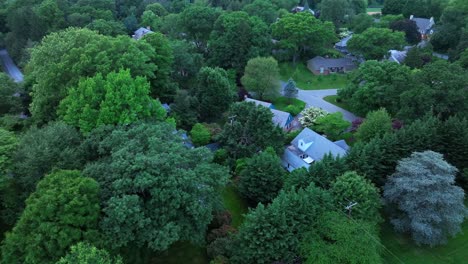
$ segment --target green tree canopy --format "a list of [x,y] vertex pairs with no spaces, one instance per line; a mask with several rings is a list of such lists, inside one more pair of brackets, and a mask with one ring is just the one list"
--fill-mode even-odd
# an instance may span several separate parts
[[149,97],[150,88],[148,82],[143,77],[132,78],[129,70],[121,70],[118,72],[111,72],[104,78],[99,72],[96,76],[89,78],[80,80],[77,87],[73,87],[68,90],[69,94],[60,104],[59,111],[59,115],[63,121],[70,125],[77,127],[84,133],[88,133],[99,125],[122,124],[128,125],[138,120],[145,119],[161,120],[165,118],[166,113],[160,102]]
[[391,222],[397,231],[410,233],[412,237],[417,244],[423,244],[434,246],[447,243],[447,237],[452,237],[461,231],[461,225],[468,213],[464,203],[464,190],[454,184],[455,173],[458,172],[456,168],[444,161],[442,154],[430,151],[423,152],[415,152],[409,158],[405,158],[399,161],[395,172],[389,179],[387,183],[384,187],[384,197],[387,203],[396,209],[392,216]]
[[313,124],[313,129],[318,132],[323,133],[331,140],[335,141],[340,139],[340,135],[348,128],[351,126],[351,123],[343,119],[343,114],[340,112],[337,112],[330,114],[317,118],[314,125]]
[[220,136],[220,141],[233,159],[245,157],[249,157],[260,150],[264,150],[270,146],[278,153],[283,149],[284,136],[283,131],[272,122],[272,114],[267,107],[257,106],[253,103],[242,102],[232,104],[228,114],[229,119],[231,120],[226,123]]
[[26,207],[20,218],[11,232],[7,233],[1,248],[2,252],[2,263],[55,263],[60,257],[65,255],[70,246],[80,241],[99,242],[98,220],[100,212],[99,201],[99,185],[94,179],[83,177],[79,171],[57,171],[45,177],[38,183],[36,191],[26,200]]
[[0,128],[0,175],[2,176],[6,174],[9,170],[11,165],[13,155],[18,143],[18,139],[16,138],[15,134],[2,128]]
[[170,44],[172,48],[174,56],[174,61],[172,71],[172,78],[178,83],[180,88],[188,89],[191,87],[194,78],[204,63],[202,54],[196,52],[196,47],[191,43],[187,41],[176,40],[172,40]]
[[357,263],[364,264],[376,264],[383,263],[380,253],[380,239],[377,230],[373,224],[360,220],[349,219],[340,213],[334,212],[327,212],[318,220],[320,224],[317,227],[317,229],[306,235],[301,247],[302,253],[306,260],[304,263],[310,264],[321,263],[334,263],[353,264]]
[[206,52],[207,47],[207,43],[216,21],[221,14],[220,9],[209,7],[211,6],[195,5],[190,5],[180,14],[181,24],[183,28],[189,39],[194,41],[198,49],[202,52]]
[[386,133],[391,132],[392,128],[392,120],[385,108],[381,108],[381,109],[374,111],[369,112],[366,117],[365,121],[361,124],[357,130],[356,135],[355,135],[358,140],[366,142],[370,141],[373,137],[382,137]]
[[17,114],[22,110],[22,104],[21,99],[18,95],[22,90],[19,84],[15,83],[7,74],[0,72],[0,115],[9,114],[7,113]]
[[273,200],[277,195],[282,187],[285,174],[285,172],[282,167],[280,158],[278,157],[273,149],[267,147],[266,151],[261,152],[260,154],[248,159],[239,176],[239,190],[242,195],[250,200],[253,204],[262,203],[266,204]]
[[215,206],[220,198],[218,190],[227,182],[228,172],[224,167],[211,163],[212,157],[209,150],[205,148],[188,149],[184,146],[181,135],[175,129],[173,125],[166,123],[144,124],[115,129],[110,135],[104,136],[101,142],[96,147],[99,152],[100,159],[85,168],[84,174],[97,180],[102,187],[101,202],[103,206],[103,212],[101,227],[107,238],[108,245],[113,248],[117,248],[129,245],[140,247],[146,246],[154,250],[164,251],[173,243],[180,240],[199,242],[203,240]]
[[245,68],[244,75],[241,79],[242,84],[246,87],[247,90],[253,92],[261,99],[267,99],[271,100],[276,98],[279,94],[280,85],[279,76],[279,70],[277,61],[272,57],[258,57],[249,60]]
[[235,89],[229,78],[227,73],[224,69],[216,67],[217,68],[202,67],[197,75],[197,82],[192,92],[198,101],[198,111],[199,115],[202,120],[211,120],[220,117],[229,107],[235,98]]
[[331,210],[332,206],[331,202],[332,198],[328,192],[313,186],[304,189],[300,189],[296,191],[282,192],[273,201],[268,207],[260,204],[246,215],[244,222],[235,238],[235,246],[232,259],[232,263],[257,263],[261,264],[272,263],[276,261],[280,261],[288,263],[293,261],[299,255],[300,249],[300,242],[306,233],[317,227],[320,223],[318,220],[321,214],[326,211]]
[[301,12],[294,14],[289,14],[284,16],[277,22],[271,25],[273,37],[278,40],[280,47],[289,50],[292,55],[293,61],[294,62],[308,50],[313,50],[315,53],[320,54],[333,43],[338,40],[335,34],[333,23],[327,22],[323,22],[317,19],[311,14],[308,12]]
[[359,34],[363,32],[367,29],[373,26],[374,26],[374,18],[371,16],[367,14],[363,13],[364,14],[360,14],[353,17],[351,21],[350,28],[353,32]]
[[394,49],[398,50],[402,48],[405,43],[405,37],[403,32],[393,32],[392,30],[383,28],[375,28],[371,27],[366,30],[360,34],[354,34],[352,38],[348,42],[348,50],[356,54],[361,55],[368,60],[380,60],[387,54],[389,50]]
[[225,69],[232,69],[236,70],[237,74],[241,76],[248,60],[252,58],[269,54],[271,43],[271,39],[267,25],[259,18],[254,16],[250,17],[247,13],[240,11],[223,13],[216,21],[213,30],[210,36],[209,45],[210,63]]
[[190,132],[191,138],[193,143],[197,146],[203,146],[209,143],[211,138],[211,136],[210,132],[203,124],[197,123],[192,127],[192,129]]
[[260,17],[267,25],[269,25],[276,21],[278,17],[278,10],[277,8],[272,1],[266,0],[255,0],[251,3],[244,6],[243,11],[247,12],[249,15],[254,16]]
[[355,13],[352,5],[351,4],[350,0],[322,0],[320,6],[320,17],[322,20],[331,21],[335,26],[337,28],[341,27],[344,24],[348,22]]
[[120,257],[114,257],[116,258],[111,257],[109,253],[105,250],[99,249],[92,245],[87,243],[80,242],[70,247],[72,248],[66,256],[61,258],[56,264],[90,264],[94,263],[99,264],[123,264],[123,263]]
[[352,209],[352,215],[353,219],[359,219],[376,224],[382,221],[379,210],[382,206],[380,199],[379,190],[368,180],[354,172],[347,172],[340,176],[332,183],[330,190],[334,198],[336,203],[342,207],[346,206],[350,203],[357,203]]

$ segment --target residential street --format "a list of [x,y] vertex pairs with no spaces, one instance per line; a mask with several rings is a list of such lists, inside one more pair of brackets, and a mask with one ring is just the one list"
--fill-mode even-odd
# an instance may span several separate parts
[[0,49],[0,58],[1,64],[6,73],[16,82],[22,82],[23,80],[23,75],[19,69],[15,64],[9,55],[6,49],[2,49],[1,51]]

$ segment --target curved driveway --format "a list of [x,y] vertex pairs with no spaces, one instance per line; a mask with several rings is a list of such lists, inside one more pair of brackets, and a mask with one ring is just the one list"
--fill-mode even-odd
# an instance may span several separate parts
[[314,106],[315,107],[319,107],[331,113],[336,112],[341,112],[344,119],[351,122],[358,118],[357,116],[350,112],[326,101],[322,98],[332,95],[337,95],[337,89],[317,90],[303,90],[299,89],[298,95],[298,99],[306,102],[306,107]]
[[23,80],[23,75],[19,69],[15,64],[9,55],[6,49],[2,49],[1,51],[0,49],[0,61],[6,73],[16,82],[22,82]]

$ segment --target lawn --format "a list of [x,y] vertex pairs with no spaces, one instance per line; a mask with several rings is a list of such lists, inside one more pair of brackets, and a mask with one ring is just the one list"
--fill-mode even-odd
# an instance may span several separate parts
[[[292,114],[293,116],[300,112],[305,108],[306,104],[306,103],[298,99],[294,98],[279,97],[272,101],[275,108],[276,109],[282,111],[288,112]],[[293,111],[287,111],[292,109],[286,109],[290,105],[291,105],[295,107],[297,113],[292,113]]]
[[371,12],[373,13],[377,12],[381,13],[381,9],[383,8],[379,7],[368,7],[366,10],[367,13]]
[[351,108],[349,104],[345,102],[341,101],[342,102],[338,102],[335,100],[339,97],[336,95],[330,95],[332,96],[327,96],[323,98],[326,101],[330,103],[346,110],[352,112],[350,109]]
[[383,249],[384,264],[399,264],[403,263],[410,264],[444,264],[467,263],[468,257],[468,221],[465,221],[462,226],[463,233],[449,240],[449,243],[443,246],[432,248],[426,246],[420,247],[413,242],[409,236],[395,233],[392,227],[389,223],[385,223],[382,227],[381,236],[381,241],[388,250]]
[[346,74],[317,75],[315,75],[308,69],[304,63],[299,63],[295,66],[292,65],[292,63],[282,63],[279,65],[280,71],[280,76],[282,80],[286,82],[289,78],[293,78],[296,83],[297,87],[304,90],[310,90],[333,89],[343,88],[347,85],[348,78]]
[[245,200],[240,196],[237,190],[233,185],[228,185],[222,192],[222,197],[225,208],[231,213],[232,217],[232,227],[238,228],[242,223],[244,219],[243,214],[247,214],[247,204]]

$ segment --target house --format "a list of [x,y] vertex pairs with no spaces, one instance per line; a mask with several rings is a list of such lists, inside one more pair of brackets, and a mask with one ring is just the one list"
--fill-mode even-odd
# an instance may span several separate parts
[[160,105],[165,109],[166,113],[169,113],[171,110],[170,105],[166,103],[164,103]]
[[389,56],[388,60],[391,61],[399,63],[397,64],[402,64],[404,61],[407,55],[407,50],[400,51],[396,50],[389,50]]
[[345,73],[353,70],[357,68],[356,64],[354,63],[352,59],[348,58],[340,58],[336,59],[330,58],[326,58],[319,56],[317,56],[307,62],[307,66],[311,72],[317,75],[327,75],[331,73]]
[[321,135],[306,127],[291,143],[285,150],[282,157],[282,164],[285,169],[289,171],[292,171],[299,168],[304,168],[308,169],[314,162],[322,160],[324,156],[330,153],[334,157],[340,156],[342,157],[346,155],[349,147],[344,140],[333,142]]
[[411,15],[410,18],[410,20],[415,21],[416,24],[419,32],[421,35],[421,39],[424,40],[429,38],[434,32],[434,27],[435,25],[434,18],[432,17],[428,19],[426,18],[418,18]]
[[245,98],[244,102],[245,101],[248,102],[252,102],[254,103],[258,106],[262,106],[268,108],[273,113],[272,122],[281,128],[285,131],[289,131],[293,126],[294,117],[290,114],[290,113],[274,109],[274,105],[270,103],[262,101],[249,98]]
[[347,43],[352,37],[352,35],[348,35],[342,39],[334,45],[335,49],[336,49],[341,52],[347,54],[348,52],[347,47]]
[[310,12],[311,14],[315,16],[315,12],[311,9],[310,8],[307,0],[306,1],[304,6],[296,6],[293,8],[291,10],[292,13],[306,12]]
[[145,28],[141,27],[140,28],[136,30],[132,36],[133,39],[138,40],[140,39],[147,34],[154,33],[154,32],[150,30],[150,27]]

